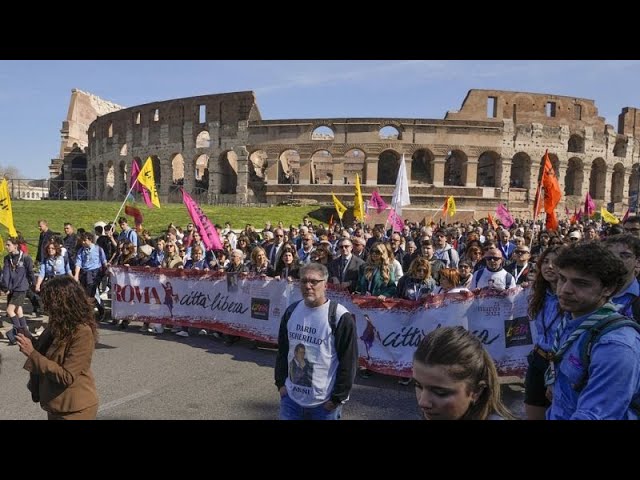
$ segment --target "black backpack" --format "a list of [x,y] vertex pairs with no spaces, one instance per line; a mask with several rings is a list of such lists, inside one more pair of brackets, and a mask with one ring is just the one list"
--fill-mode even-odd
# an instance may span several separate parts
[[[329,311],[329,324],[331,329],[331,333],[335,335],[335,330],[337,325],[337,321],[336,314],[338,303],[333,300],[330,300]],[[287,324],[290,317],[295,309],[302,300],[300,300],[293,303],[287,307],[283,316],[283,321]]]

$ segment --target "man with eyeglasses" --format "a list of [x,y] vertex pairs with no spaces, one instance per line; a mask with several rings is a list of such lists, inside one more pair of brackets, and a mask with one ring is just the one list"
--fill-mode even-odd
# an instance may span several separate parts
[[[342,405],[348,400],[355,376],[358,357],[356,326],[353,317],[342,304],[326,299],[326,285],[329,275],[325,266],[318,263],[311,263],[300,268],[300,286],[303,299],[290,305],[281,319],[278,342],[278,351],[275,368],[275,383],[280,395],[280,410],[279,419],[284,420],[337,420],[341,418]],[[305,352],[304,362],[309,364],[310,377],[301,383],[288,368],[296,357],[296,350],[300,351],[303,347]]]
[[494,246],[485,250],[484,259],[486,263],[486,267],[476,271],[473,275],[470,288],[473,290],[478,289],[489,288],[497,290],[502,290],[514,287],[516,284],[514,277],[503,268],[503,262],[502,251],[498,248]]
[[505,270],[513,276],[517,285],[520,285],[528,281],[529,272],[532,268],[532,264],[529,262],[531,255],[529,247],[525,245],[518,245],[512,257],[515,261],[506,267]]
[[329,263],[329,274],[331,283],[348,289],[352,294],[355,290],[359,276],[360,268],[366,263],[362,259],[352,254],[353,245],[350,239],[346,238],[342,238],[338,243],[338,248],[340,255]]

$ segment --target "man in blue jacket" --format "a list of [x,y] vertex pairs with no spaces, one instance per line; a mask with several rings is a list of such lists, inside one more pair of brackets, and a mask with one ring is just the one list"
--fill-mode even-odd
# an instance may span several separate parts
[[608,301],[625,280],[625,266],[617,256],[598,242],[581,242],[570,246],[559,254],[555,262],[558,279],[557,292],[560,307],[565,313],[556,332],[553,345],[554,358],[546,376],[548,394],[552,395],[552,405],[547,411],[547,420],[572,419],[590,420],[601,419],[619,420],[639,418],[637,407],[640,396],[640,335],[633,325],[633,321],[618,314],[616,306]]

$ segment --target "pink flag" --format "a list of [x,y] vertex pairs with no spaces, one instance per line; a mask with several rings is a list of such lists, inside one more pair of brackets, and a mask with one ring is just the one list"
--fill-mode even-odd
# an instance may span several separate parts
[[404,223],[402,218],[398,215],[394,209],[391,209],[388,218],[388,223],[390,223],[392,227],[392,231],[397,232],[401,232],[403,231]]
[[595,212],[596,206],[589,192],[586,193],[585,202],[585,213],[587,218],[591,217]]
[[140,172],[140,167],[137,161],[134,158],[132,161],[131,174],[129,188],[135,183],[133,190],[134,192],[138,192],[142,194],[145,203],[149,208],[153,208],[153,204],[150,197],[149,193],[140,183],[136,181]]
[[199,206],[184,189],[181,189],[183,196],[183,201],[197,230],[200,234],[207,250],[218,250],[223,249],[222,244],[218,235],[217,231],[214,226]]
[[375,208],[378,214],[385,210],[388,206],[381,197],[377,190],[374,190],[371,196],[370,202],[369,203],[371,207]]
[[510,228],[514,222],[513,218],[507,208],[503,204],[499,204],[499,205],[496,209],[496,216],[506,228]]

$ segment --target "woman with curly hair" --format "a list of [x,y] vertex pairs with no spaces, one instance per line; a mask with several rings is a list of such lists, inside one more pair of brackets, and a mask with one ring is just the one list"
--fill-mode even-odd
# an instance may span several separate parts
[[43,285],[41,296],[45,308],[50,316],[47,329],[43,332],[34,348],[31,339],[21,334],[16,337],[20,350],[27,358],[24,368],[32,374],[29,384],[33,400],[40,403],[42,409],[48,412],[48,420],[83,420],[96,418],[98,407],[98,397],[91,362],[98,334],[93,312],[93,304],[81,285],[69,276],[63,275],[52,278]]

